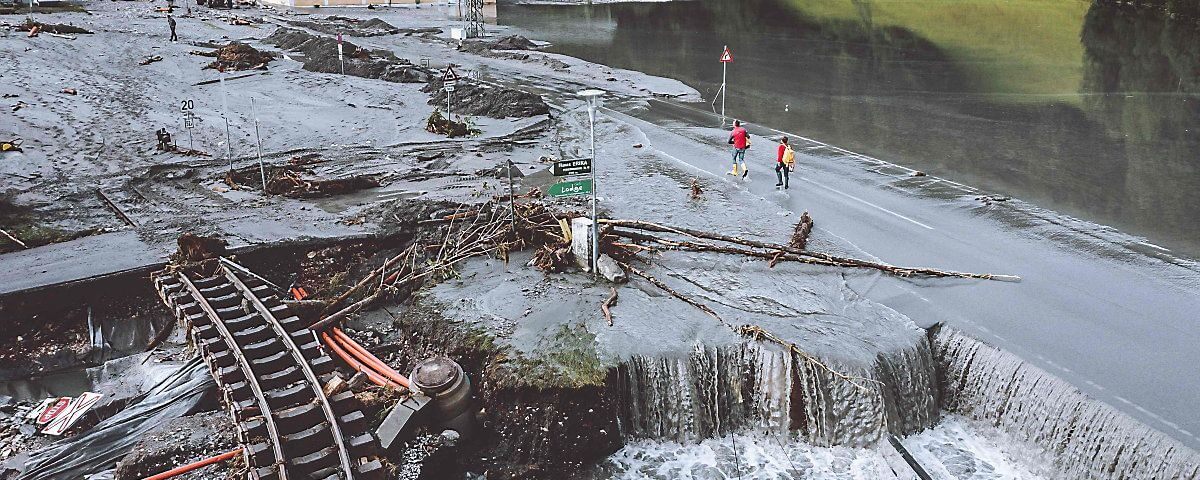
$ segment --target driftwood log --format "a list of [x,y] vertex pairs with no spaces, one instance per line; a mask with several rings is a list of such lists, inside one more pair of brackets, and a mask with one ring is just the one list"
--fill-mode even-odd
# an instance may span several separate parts
[[[692,238],[712,240],[766,250],[765,252],[742,249],[731,249],[709,244],[703,246],[701,251],[709,251],[742,254],[770,259],[780,252],[791,255],[780,258],[795,261],[825,265],[874,269],[902,277],[923,276],[968,278],[1016,282],[1020,281],[1020,277],[1009,275],[983,274],[939,270],[930,268],[902,267],[875,262],[802,250],[787,245],[765,242],[721,234],[680,227],[676,227],[635,220],[600,219],[598,223],[630,229],[674,234]],[[676,249],[686,250],[702,244],[691,242],[680,242],[685,244]]]
[[610,327],[614,325],[612,316],[611,307],[614,306],[618,298],[618,293],[616,287],[610,287],[611,291],[610,295],[601,305],[601,310],[605,317],[607,322]]
[[795,226],[793,235],[789,242],[789,246],[798,250],[805,250],[806,248],[808,239],[814,226],[813,221],[807,210],[802,215],[800,220]]

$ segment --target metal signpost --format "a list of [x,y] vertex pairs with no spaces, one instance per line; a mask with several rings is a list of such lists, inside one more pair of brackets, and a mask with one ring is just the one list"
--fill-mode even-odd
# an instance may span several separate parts
[[181,111],[183,114],[184,127],[187,131],[189,136],[189,150],[194,151],[193,135],[192,130],[195,126],[194,117],[192,112],[194,108],[194,101],[191,99],[186,99],[181,104]]
[[442,77],[443,87],[446,93],[447,99],[447,120],[450,120],[451,116],[451,97],[455,89],[457,82],[460,78],[454,70],[451,63],[447,68]]
[[222,95],[223,116],[225,121],[226,139],[225,145],[226,155],[229,165],[229,170],[233,172],[233,160],[231,152],[231,141],[229,120],[228,111],[227,92],[225,84],[225,71],[223,67],[222,68],[218,68]]
[[343,44],[342,35],[340,31],[337,35],[337,45],[339,61],[341,74],[345,75],[344,67],[343,52]]
[[721,90],[721,112],[722,124],[724,124],[725,116],[726,80],[727,65],[733,62],[732,54],[728,46],[725,46],[722,54],[720,58],[720,62],[722,65],[722,82],[720,90]]
[[[597,199],[595,190],[596,170],[594,167],[590,169],[591,179],[588,183],[587,187],[592,195],[591,201],[592,211],[592,241],[591,264],[594,278],[598,276],[598,230]],[[596,157],[595,144],[595,114],[599,99],[606,92],[596,89],[589,89],[578,92],[578,95],[583,98],[588,102],[588,108],[590,132],[590,146],[591,158],[593,162]]]
[[254,119],[255,132],[257,147],[257,155],[263,187],[263,194],[264,196],[268,195],[267,188],[267,184],[265,176],[265,169],[262,158],[262,145],[259,127],[255,98],[251,96],[252,112]]

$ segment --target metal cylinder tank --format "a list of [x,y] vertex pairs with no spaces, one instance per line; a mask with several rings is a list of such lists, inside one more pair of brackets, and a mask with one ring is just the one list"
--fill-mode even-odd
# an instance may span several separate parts
[[448,357],[434,357],[419,362],[414,368],[410,376],[412,385],[431,398],[432,416],[431,423],[456,431],[464,438],[470,437],[473,433],[475,423],[471,382],[460,366]]

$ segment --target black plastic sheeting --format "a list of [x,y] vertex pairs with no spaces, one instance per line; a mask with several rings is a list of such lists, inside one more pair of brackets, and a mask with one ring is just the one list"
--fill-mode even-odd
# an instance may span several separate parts
[[54,443],[32,454],[25,470],[18,480],[71,480],[85,478],[88,474],[102,472],[109,469],[128,452],[143,434],[168,420],[189,414],[204,401],[206,394],[215,389],[215,384],[203,362],[197,357],[188,362],[144,394],[132,400],[130,406],[79,435]]

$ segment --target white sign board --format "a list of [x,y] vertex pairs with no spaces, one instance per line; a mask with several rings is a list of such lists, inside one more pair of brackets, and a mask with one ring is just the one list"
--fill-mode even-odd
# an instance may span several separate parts
[[103,395],[92,392],[85,392],[72,401],[69,406],[56,416],[42,431],[43,434],[53,435],[58,436],[64,433],[73,425],[89,410],[99,402]]

